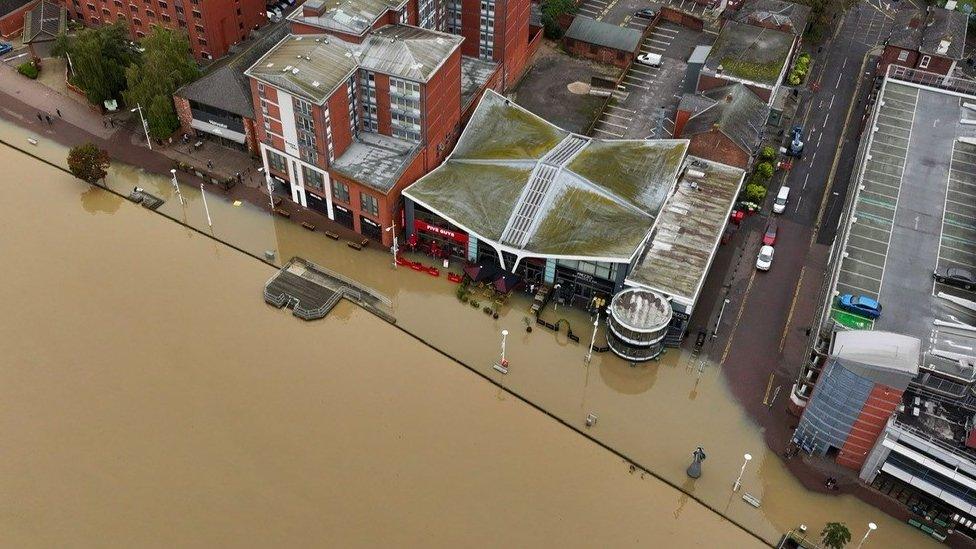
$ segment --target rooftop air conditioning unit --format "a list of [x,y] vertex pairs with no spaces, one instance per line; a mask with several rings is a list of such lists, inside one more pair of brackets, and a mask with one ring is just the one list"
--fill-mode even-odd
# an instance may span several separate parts
[[700,179],[705,177],[705,172],[699,170],[691,169],[690,168],[686,170],[686,176],[690,178]]

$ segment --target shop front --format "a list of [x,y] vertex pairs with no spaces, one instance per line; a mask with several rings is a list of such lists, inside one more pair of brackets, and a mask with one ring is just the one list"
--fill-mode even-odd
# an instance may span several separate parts
[[354,216],[351,210],[343,206],[333,203],[334,219],[335,222],[351,230],[354,230]]
[[555,297],[559,302],[586,309],[590,308],[595,298],[599,298],[608,303],[615,291],[616,287],[615,279],[617,264],[607,263],[567,260],[559,260],[556,265],[554,282],[557,287]]
[[461,230],[449,229],[442,226],[433,224],[416,217],[414,221],[414,231],[417,238],[415,244],[418,250],[440,257],[448,257],[467,261],[469,235]]
[[327,200],[318,196],[311,192],[306,192],[307,206],[312,209],[328,217],[329,213]]
[[382,228],[380,224],[362,215],[360,216],[361,228],[360,233],[366,237],[378,241],[382,241]]

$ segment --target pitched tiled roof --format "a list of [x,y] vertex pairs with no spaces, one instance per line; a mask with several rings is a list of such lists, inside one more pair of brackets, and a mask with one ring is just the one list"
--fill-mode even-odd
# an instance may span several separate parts
[[636,50],[641,38],[641,32],[629,27],[623,27],[595,20],[578,14],[564,36],[570,39],[624,51],[632,52]]
[[281,24],[273,27],[269,27],[265,34],[257,39],[238,54],[221,60],[209,69],[207,73],[197,80],[179,89],[175,95],[203,104],[213,106],[246,118],[254,118],[253,101],[249,81],[244,72],[271,47],[287,35],[289,31],[287,25]]
[[24,43],[52,41],[65,30],[67,21],[66,8],[62,5],[46,0],[41,0],[25,14],[24,28],[22,37]]
[[687,94],[682,98],[679,108],[693,113],[682,131],[682,137],[688,137],[717,128],[745,151],[752,152],[760,142],[769,111],[767,105],[745,86],[740,83],[710,90],[698,95]]
[[810,8],[806,6],[780,0],[753,0],[744,4],[735,15],[734,20],[738,22],[768,24],[775,26],[780,26],[787,24],[791,27],[794,34],[802,34],[807,24]]
[[930,6],[925,12],[913,10],[900,11],[896,14],[893,29],[888,40],[888,44],[896,47],[913,50],[929,55],[935,55],[952,59],[962,59],[964,51],[967,31],[968,19],[965,13]]
[[34,0],[0,0],[0,18],[1,18],[19,9],[33,1]]

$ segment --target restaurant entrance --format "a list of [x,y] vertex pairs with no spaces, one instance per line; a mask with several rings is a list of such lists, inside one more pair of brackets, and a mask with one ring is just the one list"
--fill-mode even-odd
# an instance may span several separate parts
[[419,218],[414,220],[414,227],[417,238],[415,245],[423,252],[441,258],[455,258],[463,261],[467,259],[468,245],[468,235],[461,231],[432,224]]

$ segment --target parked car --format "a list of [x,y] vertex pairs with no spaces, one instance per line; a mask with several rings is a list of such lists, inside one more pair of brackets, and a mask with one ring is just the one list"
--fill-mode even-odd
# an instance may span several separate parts
[[779,214],[784,212],[789,198],[790,188],[786,186],[782,186],[779,190],[773,204],[773,212]]
[[769,245],[763,245],[760,249],[756,263],[756,269],[763,271],[768,271],[770,270],[774,255],[774,248]]
[[790,142],[786,152],[791,156],[798,158],[802,157],[802,152],[804,147],[804,143],[802,137],[803,130],[802,126],[796,125],[790,130]]
[[661,67],[662,57],[660,54],[644,53],[637,57],[637,61],[642,64],[653,67]]
[[769,246],[774,246],[778,235],[778,225],[775,219],[771,219],[767,224],[762,238],[762,244]]
[[0,55],[3,55],[13,50],[13,46],[11,44],[4,42],[0,42]]
[[882,307],[876,300],[866,296],[861,295],[843,294],[838,298],[838,306],[842,309],[872,319],[878,319],[881,315]]
[[653,9],[649,8],[645,8],[637,11],[634,15],[636,18],[653,19],[657,15],[657,11]]
[[937,282],[944,284],[961,288],[968,290],[973,290],[976,286],[976,279],[973,272],[967,269],[959,268],[949,267],[934,272],[933,276]]

